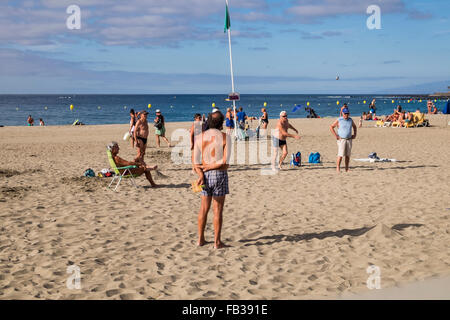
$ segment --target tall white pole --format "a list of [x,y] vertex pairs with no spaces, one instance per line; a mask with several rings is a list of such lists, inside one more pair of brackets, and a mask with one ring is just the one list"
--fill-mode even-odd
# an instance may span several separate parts
[[[232,88],[232,92],[235,92],[234,81],[233,65],[232,56],[231,37],[231,27],[227,29],[229,46],[230,69],[231,81]],[[237,137],[237,126],[236,113],[236,109],[235,100],[233,100],[234,123],[234,129],[235,127],[234,133],[235,131],[235,137]],[[227,11],[229,9],[229,5],[228,0],[226,0]]]

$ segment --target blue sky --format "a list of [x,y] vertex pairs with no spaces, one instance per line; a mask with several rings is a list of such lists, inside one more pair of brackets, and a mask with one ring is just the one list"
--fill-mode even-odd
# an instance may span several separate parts
[[[230,89],[228,47],[224,26],[225,0],[13,0],[3,0],[0,4],[0,93],[228,93]],[[450,2],[446,0],[427,1],[422,0],[229,0],[236,89],[243,93],[427,93],[446,90],[450,82],[450,21],[447,15],[450,10]],[[69,30],[66,26],[66,7],[76,3],[81,9],[81,30]],[[369,30],[366,25],[367,17],[366,8],[374,3],[381,8],[381,30]]]

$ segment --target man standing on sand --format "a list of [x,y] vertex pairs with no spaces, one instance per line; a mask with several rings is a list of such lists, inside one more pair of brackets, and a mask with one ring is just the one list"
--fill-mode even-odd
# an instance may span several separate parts
[[[356,138],[357,132],[357,128],[350,115],[348,108],[342,109],[343,116],[338,118],[330,127],[331,131],[336,138],[338,147],[337,162],[337,172],[340,172],[340,165],[343,157],[345,157],[345,169],[347,173],[349,170],[349,162],[351,153],[352,145],[352,140]],[[338,127],[338,131],[336,135],[335,128]],[[354,133],[352,136],[352,127]]]
[[[272,170],[276,170],[275,164],[278,153],[278,148],[281,148],[283,152],[280,158],[278,168],[280,170],[282,169],[281,166],[288,153],[286,138],[291,137],[296,139],[300,139],[300,136],[298,134],[298,130],[293,127],[289,122],[287,118],[287,111],[281,111],[280,118],[277,122],[275,133],[272,139],[273,146],[274,150],[272,158]],[[293,135],[288,133],[288,129],[294,130],[298,135]]]
[[226,195],[229,193],[227,168],[229,167],[228,160],[230,153],[231,138],[228,134],[222,132],[224,119],[224,115],[219,111],[211,113],[208,117],[208,123],[209,129],[195,136],[194,157],[194,161],[193,166],[199,177],[197,184],[205,186],[201,192],[201,205],[198,216],[198,246],[202,246],[206,244],[204,233],[207,220],[207,215],[210,209],[212,203],[214,214],[214,246],[217,250],[226,246],[221,240],[222,218],[222,214]]
[[147,141],[149,133],[147,118],[148,112],[146,111],[141,111],[139,119],[136,123],[134,131],[134,135],[135,147],[137,147],[137,157],[135,158],[135,162],[145,164],[144,158],[147,145]]

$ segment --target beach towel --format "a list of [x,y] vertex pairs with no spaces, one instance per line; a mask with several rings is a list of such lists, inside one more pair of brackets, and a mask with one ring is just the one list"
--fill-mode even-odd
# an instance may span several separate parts
[[354,159],[352,160],[363,162],[368,162],[372,163],[377,162],[394,162],[398,161],[396,159],[380,158],[361,158],[359,159]]

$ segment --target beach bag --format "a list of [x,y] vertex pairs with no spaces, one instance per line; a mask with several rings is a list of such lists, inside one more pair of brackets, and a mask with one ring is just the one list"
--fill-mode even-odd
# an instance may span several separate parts
[[161,130],[163,126],[161,119],[159,118],[158,122],[154,123],[154,127],[159,130]]
[[289,163],[293,166],[301,166],[301,152],[297,152],[296,154],[292,154],[291,157],[291,163]]
[[320,160],[321,156],[320,153],[316,152],[317,153],[311,153],[309,157],[309,163],[321,163],[321,158]]
[[84,173],[84,176],[87,177],[95,177],[95,174],[93,170],[89,168],[90,169],[86,169]]

